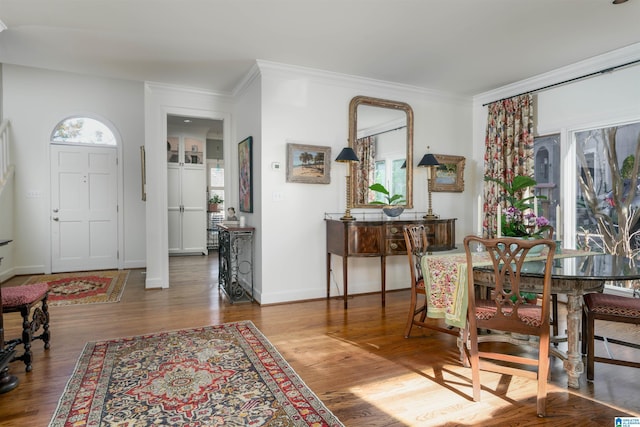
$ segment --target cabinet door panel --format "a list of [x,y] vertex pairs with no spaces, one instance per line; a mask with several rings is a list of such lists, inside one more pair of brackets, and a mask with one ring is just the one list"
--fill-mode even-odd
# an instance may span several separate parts
[[177,210],[170,210],[168,213],[168,247],[169,251],[179,251],[181,248],[181,222],[182,214]]
[[206,235],[204,231],[206,227],[205,221],[203,216],[203,212],[197,211],[189,211],[185,210],[183,213],[182,224],[182,248],[187,252],[196,252],[200,251],[205,247],[206,241]]
[[383,249],[382,238],[382,231],[380,226],[363,226],[357,225],[349,228],[349,253],[353,254],[368,255],[366,254],[376,255],[382,254]]

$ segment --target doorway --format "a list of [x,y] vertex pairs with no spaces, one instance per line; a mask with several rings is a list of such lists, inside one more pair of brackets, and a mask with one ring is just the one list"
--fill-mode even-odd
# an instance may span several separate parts
[[119,153],[116,135],[103,121],[85,116],[74,116],[60,121],[53,130],[50,143],[50,178],[51,210],[50,216],[51,272],[59,272],[110,269],[119,267],[119,238],[121,215],[118,207],[120,199],[119,184],[121,171],[118,162]]
[[[211,185],[211,161],[215,160],[219,165],[224,163],[222,150],[223,132],[223,120],[167,114],[167,172],[168,230],[168,247],[170,255],[190,255],[207,254],[209,249],[215,249],[212,244],[212,235],[218,231],[213,224],[220,213],[209,209],[210,201],[214,196]],[[224,201],[224,189],[216,194]]]

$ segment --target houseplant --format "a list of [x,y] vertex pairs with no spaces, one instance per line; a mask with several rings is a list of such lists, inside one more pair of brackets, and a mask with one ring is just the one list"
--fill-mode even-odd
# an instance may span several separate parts
[[211,197],[208,202],[208,211],[211,212],[217,212],[220,210],[219,209],[218,205],[222,203],[224,201],[221,197],[216,194]]
[[[503,236],[529,238],[542,238],[547,231],[552,229],[548,219],[543,216],[537,216],[534,212],[534,204],[535,197],[531,196],[523,198],[521,196],[523,190],[535,186],[537,182],[532,178],[528,176],[516,175],[511,182],[507,182],[497,179],[489,177],[485,177],[485,181],[491,181],[496,183],[502,187],[505,191],[504,198],[507,204],[499,219],[501,226],[501,232]],[[539,199],[544,199],[544,196],[540,196]]]
[[397,194],[392,195],[381,183],[376,183],[369,186],[370,190],[378,193],[383,196],[384,201],[376,200],[369,202],[369,204],[380,205],[385,205],[383,212],[387,215],[391,217],[395,217],[400,215],[404,211],[404,207],[398,205],[407,203],[403,195]]

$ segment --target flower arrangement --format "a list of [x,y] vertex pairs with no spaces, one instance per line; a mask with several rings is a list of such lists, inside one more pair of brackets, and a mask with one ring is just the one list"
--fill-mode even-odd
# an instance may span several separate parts
[[[532,178],[528,176],[516,175],[510,184],[509,183],[490,177],[485,177],[485,181],[491,181],[496,183],[502,187],[506,192],[504,196],[507,203],[506,209],[502,212],[500,220],[501,232],[502,236],[515,237],[543,238],[544,233],[552,228],[547,218],[535,214],[537,210],[535,206],[537,199],[533,196],[522,198],[519,197],[523,190],[535,186],[537,182]],[[543,195],[539,198],[545,198]]]

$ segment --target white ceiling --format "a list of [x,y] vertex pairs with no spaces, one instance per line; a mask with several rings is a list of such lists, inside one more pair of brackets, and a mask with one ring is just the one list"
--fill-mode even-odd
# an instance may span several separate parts
[[0,19],[9,28],[0,33],[0,62],[109,77],[158,82],[230,94],[258,59],[377,79],[464,95],[474,95],[623,47],[640,42],[640,0],[614,5],[610,0],[0,0]]

